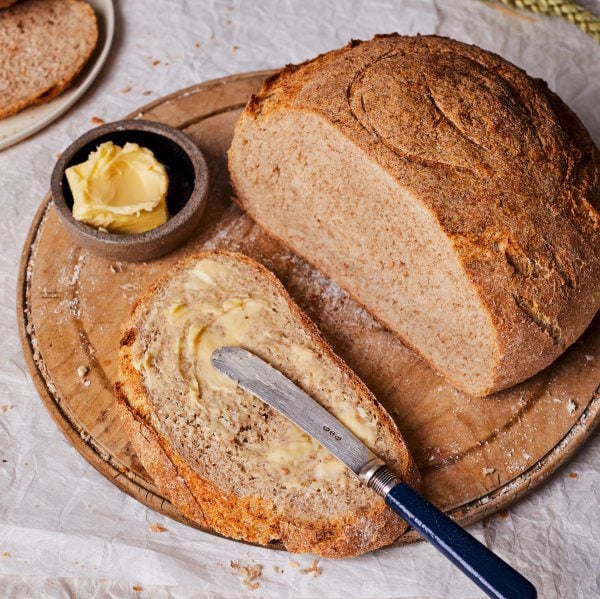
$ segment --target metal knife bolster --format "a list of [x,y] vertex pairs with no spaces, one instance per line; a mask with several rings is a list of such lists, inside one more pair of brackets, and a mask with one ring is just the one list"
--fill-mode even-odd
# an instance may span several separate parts
[[400,481],[393,472],[389,470],[387,466],[383,465],[378,468],[370,475],[363,477],[361,472],[360,479],[362,481],[380,495],[385,498],[394,486],[395,487]]
[[239,347],[229,346],[216,349],[211,356],[211,363],[214,368],[235,382],[243,389],[274,408],[302,429],[345,464],[362,482],[384,497],[398,481],[396,477],[372,451],[327,410],[275,368],[257,356]]

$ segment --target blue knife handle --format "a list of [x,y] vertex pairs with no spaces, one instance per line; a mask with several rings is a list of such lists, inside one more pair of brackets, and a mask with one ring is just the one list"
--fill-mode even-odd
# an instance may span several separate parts
[[535,587],[525,578],[504,561],[405,483],[397,483],[385,496],[386,503],[399,515],[452,562],[490,597],[498,599],[534,599],[538,596]]

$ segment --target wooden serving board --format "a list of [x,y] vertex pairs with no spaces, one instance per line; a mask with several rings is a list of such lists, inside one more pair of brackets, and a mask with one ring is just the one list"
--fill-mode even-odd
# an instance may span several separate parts
[[[517,387],[484,399],[472,398],[452,388],[330,281],[278,244],[232,204],[225,156],[239,112],[267,72],[234,76],[194,86],[146,106],[134,115],[178,127],[194,139],[208,159],[211,181],[208,207],[196,235],[176,252],[149,263],[108,262],[76,246],[61,225],[46,196],[31,227],[20,265],[18,313],[24,352],[35,383],[52,417],[78,451],[114,484],[153,509],[181,521],[190,523],[160,494],[134,454],[115,412],[111,390],[116,377],[119,330],[131,304],[149,283],[178,260],[205,247],[241,251],[266,265],[278,276],[298,303],[316,322],[335,349],[361,377],[396,420],[422,472],[425,496],[465,524],[474,522],[523,496],[567,459],[600,421],[600,317],[596,318],[581,340],[551,367]],[[417,535],[408,531],[398,543],[413,541]],[[78,372],[80,366],[90,371],[82,377]]]

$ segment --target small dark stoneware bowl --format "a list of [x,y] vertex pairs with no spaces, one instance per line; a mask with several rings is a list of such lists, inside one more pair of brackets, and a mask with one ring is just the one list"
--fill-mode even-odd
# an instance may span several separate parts
[[[206,204],[208,191],[208,170],[202,153],[193,141],[178,130],[156,122],[141,120],[124,120],[103,125],[88,132],[72,143],[60,157],[54,168],[51,179],[51,193],[61,222],[78,244],[94,253],[113,260],[132,261],[146,261],[165,254],[181,244],[194,232],[198,225]],[[128,142],[136,143],[151,150],[158,161],[164,165],[169,178],[167,202],[171,218],[163,225],[139,234],[118,234],[101,231],[75,219],[72,214],[73,198],[64,171],[71,166],[83,162],[96,147],[107,140],[121,146]]]

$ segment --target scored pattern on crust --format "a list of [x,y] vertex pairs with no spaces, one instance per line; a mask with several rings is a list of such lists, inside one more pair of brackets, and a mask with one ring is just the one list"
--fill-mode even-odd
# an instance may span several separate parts
[[[534,79],[496,54],[439,36],[404,36],[389,34],[364,42],[357,41],[300,65],[290,65],[268,80],[250,102],[239,123],[238,130],[257,122],[262,127],[286,111],[308,112],[325,120],[420,201],[436,217],[491,319],[499,348],[494,383],[485,394],[519,383],[548,365],[579,337],[600,306],[600,256],[600,159],[591,137],[571,110],[540,79]],[[236,184],[234,171],[232,176],[240,204],[260,221]],[[302,256],[318,266],[318,256]]]

